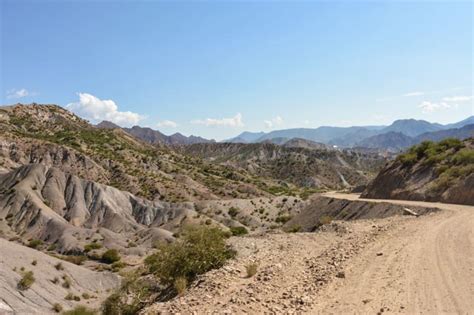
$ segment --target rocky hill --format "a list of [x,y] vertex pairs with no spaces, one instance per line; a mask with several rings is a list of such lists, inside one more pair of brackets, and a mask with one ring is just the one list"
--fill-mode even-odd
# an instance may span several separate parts
[[437,143],[426,141],[413,147],[386,166],[370,184],[362,196],[367,198],[388,199],[396,199],[434,201],[474,205],[474,138],[462,141],[455,139],[447,139]]
[[257,176],[274,178],[292,183],[299,186],[318,188],[342,188],[367,183],[384,164],[385,159],[376,154],[348,151],[328,150],[327,148],[319,149],[317,143],[310,148],[299,141],[297,145],[294,141],[288,146],[281,146],[269,143],[240,144],[236,143],[198,144],[188,146],[183,149],[188,155],[199,156],[208,161],[223,165],[230,166]]
[[56,105],[33,105],[18,105],[0,108],[0,170],[8,171],[23,164],[38,163],[56,167],[84,178],[121,189],[145,198],[169,201],[190,201],[190,200],[263,196],[269,194],[257,186],[276,185],[275,180],[254,178],[248,174],[217,165],[204,163],[201,159],[183,155],[164,145],[151,145],[136,138],[121,129],[103,129],[94,127],[84,120]]
[[98,128],[107,129],[122,129],[128,133],[141,140],[148,143],[153,144],[181,145],[185,145],[197,143],[202,143],[215,142],[214,140],[210,140],[200,137],[192,135],[188,137],[185,136],[180,133],[176,133],[169,136],[166,135],[157,130],[145,127],[135,126],[131,128],[123,128],[111,122],[107,121],[103,121],[96,125]]

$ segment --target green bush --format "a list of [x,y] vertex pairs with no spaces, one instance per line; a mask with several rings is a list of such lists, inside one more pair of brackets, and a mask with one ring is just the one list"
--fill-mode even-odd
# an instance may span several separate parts
[[146,305],[151,302],[150,297],[153,293],[154,289],[149,281],[138,278],[138,274],[132,274],[123,280],[122,285],[119,289],[105,300],[102,305],[102,313],[105,315],[133,315],[138,314],[141,309]]
[[36,280],[32,271],[28,271],[23,274],[23,276],[18,283],[18,285],[17,285],[20,290],[26,290],[30,288],[35,281]]
[[101,258],[104,263],[111,264],[120,260],[121,258],[119,252],[115,249],[110,249],[103,253],[102,258]]
[[102,245],[98,243],[93,243],[95,242],[88,244],[84,246],[84,252],[87,253],[91,251],[92,250],[98,249],[102,248]]
[[32,239],[34,240],[30,240],[28,244],[28,247],[36,249],[43,244],[43,241],[38,239]]
[[52,308],[53,311],[57,313],[60,313],[63,309],[62,305],[58,303],[55,303]]
[[230,207],[228,211],[228,214],[232,217],[236,217],[238,215],[239,211],[239,209],[235,207]]
[[203,226],[197,226],[195,227],[186,227],[180,239],[170,244],[163,244],[158,247],[158,252],[146,258],[145,263],[149,270],[159,279],[162,284],[171,286],[177,278],[184,277],[190,283],[196,276],[213,269],[222,267],[226,261],[234,256],[235,252],[228,247],[225,242],[225,234],[220,229]]
[[236,227],[231,227],[230,230],[233,236],[236,236],[248,234],[248,230],[244,227],[240,226]]
[[179,296],[181,296],[185,293],[187,286],[187,279],[184,277],[178,277],[174,282],[174,288]]
[[457,165],[463,165],[474,164],[474,150],[468,148],[464,148],[460,150],[453,156],[452,161]]
[[290,219],[291,221],[292,216],[290,215],[284,215],[282,216],[278,216],[275,220],[275,222],[284,224],[285,223],[289,221]]
[[96,313],[96,312],[92,310],[85,307],[86,306],[79,305],[81,306],[77,306],[73,309],[62,313],[64,315],[95,315]]
[[247,278],[253,277],[257,272],[258,268],[258,264],[256,263],[251,263],[247,265],[246,266],[246,274]]

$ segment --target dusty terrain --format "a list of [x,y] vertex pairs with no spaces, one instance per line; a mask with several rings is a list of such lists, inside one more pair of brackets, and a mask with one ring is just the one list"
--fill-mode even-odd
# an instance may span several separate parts
[[[328,314],[355,313],[451,313],[468,314],[474,310],[474,246],[474,207],[446,204],[421,202],[380,200],[375,202],[387,202],[414,207],[437,207],[443,210],[418,217],[412,216],[397,216],[384,219],[345,222],[337,221],[323,227],[322,231],[315,233],[274,234],[258,237],[245,237],[233,241],[239,252],[239,257],[224,268],[205,274],[183,297],[164,303],[157,303],[143,312],[150,315],[157,312],[206,313],[324,313]],[[259,269],[254,277],[247,277],[245,266],[256,261]],[[356,200],[359,196],[344,194],[326,194],[331,197]]]
[[[41,252],[0,238],[0,314],[53,314],[52,306],[57,302],[66,310],[79,305],[85,305],[92,308],[98,307],[104,298],[108,296],[111,290],[119,286],[120,280],[117,275],[107,272],[98,273],[85,268],[50,256]],[[17,290],[17,284],[22,277],[22,272],[33,271],[35,280],[31,287],[26,290]],[[82,301],[68,300],[64,299],[68,293],[78,296]],[[65,279],[69,279],[70,287],[64,285]],[[61,262],[62,269],[55,267]]]

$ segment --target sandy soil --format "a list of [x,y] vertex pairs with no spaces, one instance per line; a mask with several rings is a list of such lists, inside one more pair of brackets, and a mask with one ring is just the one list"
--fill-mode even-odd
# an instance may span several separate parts
[[[143,312],[147,314],[168,313],[196,314],[223,313],[253,314],[270,313],[334,314],[421,313],[445,313],[474,314],[474,233],[474,207],[424,202],[377,200],[373,202],[388,202],[412,206],[438,207],[444,210],[420,217],[408,216],[397,216],[385,219],[344,222],[338,221],[324,227],[320,233],[272,234],[231,239],[240,256],[227,266],[204,275],[184,296],[165,303],[157,303]],[[245,265],[256,261],[259,265],[257,274],[251,278],[246,277]],[[332,194],[326,196],[354,200],[358,199],[358,195]]]
[[[365,313],[387,311],[397,313],[443,313],[474,314],[474,207],[460,205],[407,201],[389,201],[393,203],[412,205],[423,205],[429,207],[439,207],[445,211],[401,223],[380,237],[369,247],[346,265],[346,278],[342,281],[333,282],[322,292],[313,310],[328,313]],[[358,195],[339,195],[332,193],[327,196],[356,200]]]

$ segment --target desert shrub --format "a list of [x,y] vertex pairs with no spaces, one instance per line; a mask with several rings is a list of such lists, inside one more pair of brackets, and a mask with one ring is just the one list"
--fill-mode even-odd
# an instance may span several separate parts
[[230,207],[228,211],[228,214],[232,217],[236,217],[238,215],[239,211],[239,209],[235,207]]
[[33,260],[31,264],[34,266],[38,265],[37,264],[37,260]]
[[240,226],[236,227],[231,227],[230,230],[232,234],[232,235],[236,236],[248,234],[248,230],[244,227]]
[[111,270],[114,272],[116,272],[125,267],[126,265],[125,263],[121,261],[116,261],[118,262],[114,262],[111,266]]
[[60,262],[58,262],[55,266],[56,270],[60,271],[64,270],[64,267],[62,263]]
[[85,293],[82,293],[82,298],[86,300],[91,298],[90,294],[87,293],[87,292],[83,292]]
[[80,305],[81,306],[77,306],[73,309],[62,313],[64,315],[94,315],[97,313],[93,310],[89,309],[84,306]]
[[139,279],[137,274],[131,274],[123,280],[121,287],[104,301],[102,305],[102,313],[105,315],[131,315],[138,314],[139,312],[144,306],[153,301],[150,297],[155,290],[152,286],[151,282],[140,278]]
[[68,255],[64,256],[58,257],[66,261],[73,263],[77,265],[82,265],[87,259],[87,257],[82,255]]
[[50,251],[54,251],[56,248],[56,244],[52,244],[48,246],[47,250]]
[[253,277],[257,272],[258,268],[258,264],[256,263],[251,263],[245,266],[246,270],[246,274],[247,278]]
[[324,215],[319,218],[319,223],[322,225],[330,224],[331,223],[333,219],[332,217],[327,215]]
[[53,311],[57,313],[60,313],[63,309],[62,305],[58,303],[55,303],[52,308]]
[[228,247],[225,242],[225,235],[220,229],[203,226],[198,226],[194,227],[186,227],[183,232],[182,238],[170,244],[164,244],[158,247],[158,252],[146,258],[145,263],[151,272],[165,285],[171,286],[178,277],[185,277],[190,283],[198,275],[202,274],[210,270],[223,266],[226,261],[234,256],[235,252]]
[[468,148],[464,148],[460,150],[452,157],[452,161],[457,165],[463,165],[474,164],[474,150]]
[[94,243],[90,243],[84,246],[84,252],[87,253],[91,251],[92,250],[98,249],[102,248],[102,245],[98,243],[92,242]]
[[43,244],[43,241],[38,239],[32,239],[34,240],[30,240],[28,244],[28,247],[36,249]]
[[62,287],[67,288],[65,289],[69,289],[70,288],[72,283],[70,279],[67,275],[63,275],[62,280],[63,278],[63,282]]
[[26,290],[30,288],[35,281],[36,280],[32,271],[27,271],[29,272],[25,272],[20,280],[17,285],[20,290]]
[[399,155],[398,159],[405,165],[411,165],[416,163],[417,161],[417,154],[414,152],[409,152]]
[[104,263],[111,264],[120,260],[121,258],[119,252],[115,249],[110,249],[103,253],[102,258],[101,258]]
[[275,220],[275,222],[284,224],[285,223],[289,221],[290,219],[291,221],[292,216],[290,215],[281,215],[283,216],[278,216]]
[[301,230],[301,226],[299,225],[292,225],[292,226],[285,228],[285,232],[292,233],[296,233],[300,231]]
[[54,284],[58,284],[59,282],[59,278],[57,277],[54,278],[50,281]]
[[184,277],[178,277],[174,282],[173,286],[179,296],[181,296],[185,293],[187,286],[187,279]]
[[80,301],[81,299],[80,297],[71,293],[68,293],[65,297],[65,298],[63,299],[68,300]]

